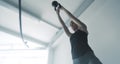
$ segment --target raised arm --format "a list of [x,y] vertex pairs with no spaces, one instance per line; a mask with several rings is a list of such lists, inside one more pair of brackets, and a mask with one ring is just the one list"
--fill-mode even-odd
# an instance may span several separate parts
[[58,18],[61,24],[64,29],[64,30],[68,37],[72,36],[71,35],[71,33],[68,28],[65,24],[60,15],[60,9],[59,7],[56,11]]
[[64,12],[65,10],[65,13],[69,16],[72,21],[76,23],[79,27],[79,29],[87,33],[88,33],[87,28],[87,26],[77,18],[66,9],[62,6],[61,7],[61,8]]

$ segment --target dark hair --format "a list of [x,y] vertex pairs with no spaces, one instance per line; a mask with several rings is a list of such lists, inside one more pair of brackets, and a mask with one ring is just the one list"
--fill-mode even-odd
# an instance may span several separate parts
[[78,25],[74,22],[71,20],[70,24],[71,28],[75,31],[77,28],[78,30]]

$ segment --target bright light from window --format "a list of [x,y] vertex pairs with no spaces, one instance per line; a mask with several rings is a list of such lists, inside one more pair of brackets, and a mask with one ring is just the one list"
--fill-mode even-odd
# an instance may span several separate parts
[[[35,42],[27,41],[27,46],[28,44],[29,48],[25,45],[21,39],[21,38],[13,36],[14,35],[9,34],[8,35],[9,31],[6,33],[1,30],[0,31],[0,64],[47,64],[48,58],[48,49],[44,49],[42,45],[34,43]],[[38,21],[23,15],[22,18],[23,16],[22,20],[24,20],[23,25],[24,29],[23,27],[24,34],[26,34],[34,38],[36,38],[40,40],[41,38],[41,40],[49,42],[55,33],[56,33],[57,29],[44,23],[42,23]],[[0,5],[0,13],[1,11],[0,18],[0,26],[2,26],[6,28],[14,31],[19,32],[19,25],[18,16],[18,12],[12,11],[14,10],[9,9],[9,7],[5,7]],[[42,27],[44,26],[48,26],[44,28]],[[50,29],[52,32],[49,33]],[[49,27],[49,28],[47,31],[47,29]],[[37,49],[37,50],[35,49],[36,47]],[[40,48],[42,47],[43,49]],[[44,38],[43,36],[44,34]],[[47,36],[48,35],[50,36]]]
[[0,53],[0,64],[47,64],[47,63],[48,57],[47,59],[48,55],[47,53],[49,52],[46,50],[1,50]]
[[47,64],[48,56],[48,51],[46,50],[1,50],[0,53],[0,64]]
[[48,56],[48,50],[47,49],[39,50],[35,50],[34,48],[34,50],[27,48],[24,44],[21,39],[11,35],[3,32],[1,30],[0,32],[0,64],[47,64]]

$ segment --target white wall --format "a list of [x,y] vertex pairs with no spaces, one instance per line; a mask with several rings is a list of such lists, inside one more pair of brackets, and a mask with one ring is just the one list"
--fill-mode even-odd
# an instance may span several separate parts
[[[89,33],[88,39],[89,37],[89,43],[92,48],[94,51],[96,55],[103,63],[104,64],[120,64],[120,46],[119,48],[120,42],[120,33],[119,35],[120,31],[119,27],[120,21],[120,0],[95,0],[93,4],[81,15],[79,19],[81,19],[83,22],[87,24]],[[64,33],[57,42],[58,42],[54,47],[54,57],[53,55],[54,59],[53,64],[72,64],[72,59],[70,51],[70,46],[69,39]]]
[[60,39],[56,41],[60,43],[55,44],[54,47],[54,55],[53,58],[54,56],[53,63],[54,64],[72,64],[72,58],[70,52],[71,54],[70,47],[69,38],[67,37],[65,33],[60,37]]

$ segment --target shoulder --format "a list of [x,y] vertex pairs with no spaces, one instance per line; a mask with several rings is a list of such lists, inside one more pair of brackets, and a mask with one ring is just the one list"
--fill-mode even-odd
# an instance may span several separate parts
[[88,33],[87,27],[79,27],[78,30],[85,32],[87,35]]
[[84,30],[79,29],[75,32],[84,34],[88,35],[88,31],[84,31]]

